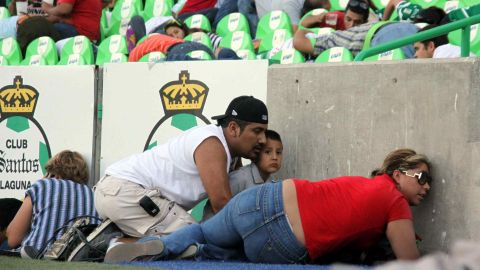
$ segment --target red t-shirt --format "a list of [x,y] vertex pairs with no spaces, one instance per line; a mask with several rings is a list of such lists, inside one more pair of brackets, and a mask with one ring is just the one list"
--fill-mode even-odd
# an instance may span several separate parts
[[318,27],[329,27],[338,30],[345,30],[344,17],[345,16],[344,12],[339,11],[335,11],[333,12],[328,12],[327,15],[336,15],[336,22],[334,25],[330,24],[327,24],[327,16],[323,23],[320,23]]
[[58,0],[57,5],[64,3],[72,4],[73,8],[70,17],[72,23],[75,27],[79,34],[87,36],[90,40],[94,41],[99,39],[100,35],[99,31],[100,25],[100,21],[102,9],[102,5],[100,0]]
[[312,260],[345,247],[362,250],[369,247],[378,242],[385,232],[388,222],[401,219],[412,219],[412,213],[407,201],[402,194],[396,187],[392,179],[387,175],[381,175],[371,179],[358,176],[349,176],[314,182],[306,180],[298,180],[294,181],[296,189],[299,209],[306,242],[306,247]]
[[188,13],[195,12],[205,9],[214,7],[217,1],[218,0],[187,0],[187,1],[181,10],[178,15],[180,15],[184,13]]
[[180,43],[184,40],[171,37],[167,35],[159,34],[155,34],[148,37],[148,38],[138,45],[130,52],[128,62],[136,62],[142,58],[145,55],[151,52],[161,52],[166,54],[169,47],[175,44]]

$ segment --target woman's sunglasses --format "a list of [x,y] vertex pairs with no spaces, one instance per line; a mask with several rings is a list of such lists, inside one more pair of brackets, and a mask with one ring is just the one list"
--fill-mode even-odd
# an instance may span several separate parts
[[369,7],[368,3],[365,2],[360,0],[350,0],[347,5],[347,7],[354,7],[352,8],[358,7],[362,9],[363,10],[368,10],[369,8]]
[[433,179],[432,178],[428,172],[423,172],[425,171],[420,172],[416,172],[412,174],[407,171],[400,171],[403,173],[407,176],[417,178],[417,180],[420,185],[424,185],[427,183],[431,183]]

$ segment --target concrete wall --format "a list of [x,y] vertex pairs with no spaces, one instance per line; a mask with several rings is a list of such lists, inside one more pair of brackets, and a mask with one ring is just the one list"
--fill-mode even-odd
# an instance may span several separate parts
[[429,197],[415,211],[415,226],[418,234],[425,238],[421,246],[424,251],[445,250],[457,239],[480,239],[480,60],[469,59],[440,61],[414,60],[397,62],[277,66],[270,67],[268,78],[268,99],[270,122],[269,127],[280,132],[285,143],[284,164],[279,176],[303,178],[315,180],[344,175],[369,175],[370,171],[380,165],[387,153],[396,148],[408,147],[425,154],[432,160],[434,181]]

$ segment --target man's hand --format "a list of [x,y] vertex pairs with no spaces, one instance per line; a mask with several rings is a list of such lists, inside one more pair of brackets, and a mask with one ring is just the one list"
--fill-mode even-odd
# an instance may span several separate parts
[[202,142],[196,149],[194,153],[194,159],[199,172],[200,177],[213,209],[215,213],[222,209],[232,196],[228,180],[227,167],[227,155],[223,146],[219,139],[215,137],[209,137]]
[[316,27],[317,26],[325,21],[326,13],[327,12],[316,15],[312,15],[307,17],[302,21],[301,25],[306,28]]

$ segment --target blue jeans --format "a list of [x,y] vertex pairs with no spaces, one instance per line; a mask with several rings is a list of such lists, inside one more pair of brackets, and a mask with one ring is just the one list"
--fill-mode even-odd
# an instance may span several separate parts
[[[406,37],[412,35],[416,34],[418,32],[418,28],[414,24],[403,22],[388,24],[380,28],[374,36],[371,43],[371,47],[391,41]],[[404,53],[406,58],[413,58],[415,54],[414,46],[411,44],[401,48]]]
[[55,23],[54,25],[55,29],[59,32],[60,36],[59,40],[60,39],[63,39],[71,37],[75,37],[75,36],[79,35],[79,34],[74,25],[69,24],[65,23]]
[[261,263],[305,263],[307,259],[307,250],[295,237],[289,224],[283,208],[282,182],[262,185],[246,190],[236,196],[217,214],[202,224],[194,224],[183,228],[167,236],[160,238],[165,246],[164,257],[174,257],[180,254],[189,246],[193,244],[201,244],[198,254],[199,258],[220,259],[241,259],[245,257],[252,262]]

